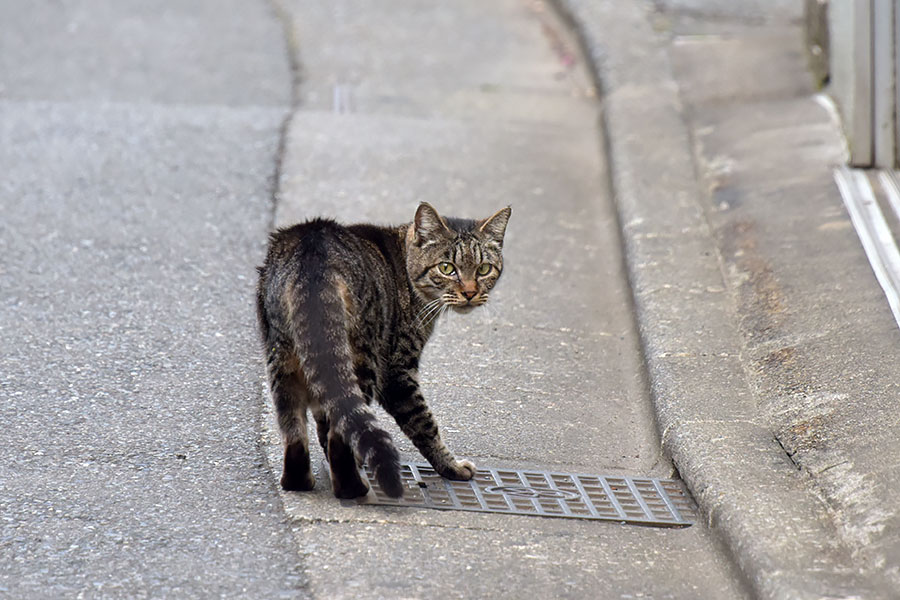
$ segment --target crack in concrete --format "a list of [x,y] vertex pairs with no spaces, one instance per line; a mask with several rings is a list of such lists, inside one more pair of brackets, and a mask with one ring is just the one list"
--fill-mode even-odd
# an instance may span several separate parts
[[773,438],[780,447],[790,461],[796,468],[798,471],[802,471],[802,466],[799,461],[794,458],[797,452],[791,452],[787,449],[782,441],[777,435],[773,435]]

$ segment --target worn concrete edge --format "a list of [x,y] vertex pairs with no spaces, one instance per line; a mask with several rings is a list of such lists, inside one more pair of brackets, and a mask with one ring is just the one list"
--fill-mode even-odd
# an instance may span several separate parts
[[276,154],[276,163],[270,187],[270,212],[269,229],[273,230],[276,225],[276,216],[281,194],[281,185],[287,149],[287,141],[291,123],[300,107],[300,89],[302,78],[302,69],[297,30],[294,21],[295,17],[290,0],[263,0],[274,20],[278,22],[282,30],[284,47],[290,70],[290,105],[282,122],[279,133],[279,144]]
[[[850,550],[840,545],[826,505],[815,493],[806,476],[794,468],[769,427],[758,414],[746,373],[740,373],[741,390],[734,389],[734,381],[705,381],[706,392],[685,405],[681,386],[697,389],[695,381],[687,387],[685,377],[696,376],[698,369],[683,368],[692,358],[691,352],[677,352],[682,347],[699,348],[706,342],[697,336],[714,337],[717,349],[732,357],[742,354],[729,294],[703,294],[691,298],[701,308],[680,320],[676,310],[654,297],[654,291],[680,288],[687,282],[703,281],[712,288],[726,288],[720,259],[700,202],[701,191],[692,152],[691,140],[664,43],[652,28],[648,7],[640,3],[615,3],[615,15],[603,14],[604,6],[579,0],[553,0],[557,9],[577,32],[594,73],[602,104],[601,130],[608,152],[610,178],[617,209],[638,324],[663,451],[672,459],[708,521],[730,552],[756,596],[763,598],[888,598],[887,589],[863,578],[850,557]],[[703,425],[736,431],[717,450]],[[663,231],[673,241],[665,250],[644,240]],[[689,317],[716,315],[700,332]],[[635,139],[651,131],[646,124],[653,124],[652,138]],[[730,455],[738,460],[715,460],[716,455]],[[677,364],[670,359],[674,352],[685,358]],[[679,232],[691,238],[691,243],[680,243]]]
[[[290,104],[286,109],[280,128],[271,181],[268,192],[270,196],[268,223],[269,232],[277,228],[277,218],[284,178],[290,128],[300,109],[300,88],[302,80],[302,66],[293,5],[290,0],[262,0],[270,14],[282,29],[284,49],[290,69],[290,80],[285,84],[290,85]],[[258,409],[256,426],[257,432],[257,445],[265,468],[271,473],[270,484],[279,500],[286,524],[290,527],[297,543],[297,553],[304,582],[303,594],[308,597],[319,597],[314,588],[314,580],[307,565],[307,554],[303,549],[295,521],[289,515],[285,501],[285,493],[280,484],[281,470],[281,435],[277,428],[274,406],[269,390],[261,340],[257,340],[259,351],[257,378],[259,383],[259,393],[256,399]],[[256,302],[255,296],[252,300],[254,307]]]

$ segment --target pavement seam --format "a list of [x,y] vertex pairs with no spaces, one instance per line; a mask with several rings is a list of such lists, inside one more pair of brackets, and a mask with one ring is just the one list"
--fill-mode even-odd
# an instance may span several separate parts
[[[282,32],[285,51],[290,72],[290,104],[280,124],[278,135],[278,145],[275,155],[274,167],[268,183],[269,211],[267,228],[271,233],[275,228],[277,211],[287,149],[288,135],[292,121],[299,108],[300,100],[301,68],[298,51],[299,45],[295,29],[292,25],[292,15],[284,0],[267,0],[274,19],[280,24]],[[265,376],[259,375],[255,397],[257,408],[256,413],[258,433],[256,443],[257,449],[261,456],[260,470],[268,472],[264,476],[277,499],[284,521],[299,548],[298,534],[293,526],[295,522],[287,513],[284,494],[279,483],[279,465],[274,464],[271,452],[271,441],[266,439],[272,430],[273,423],[270,409],[272,401],[268,389],[268,383]],[[305,560],[300,560],[295,568],[303,582],[303,591],[311,597],[316,596],[308,566]],[[257,356],[257,373],[265,373],[265,363]],[[302,552],[297,556],[304,557]]]
[[295,29],[292,25],[292,15],[284,0],[267,0],[274,18],[281,26],[284,38],[284,46],[291,75],[290,106],[282,121],[279,131],[279,135],[274,172],[269,183],[270,211],[268,228],[271,232],[274,228],[279,199],[278,197],[282,179],[286,152],[288,134],[294,114],[298,110],[300,101],[301,67],[298,57],[299,44]]

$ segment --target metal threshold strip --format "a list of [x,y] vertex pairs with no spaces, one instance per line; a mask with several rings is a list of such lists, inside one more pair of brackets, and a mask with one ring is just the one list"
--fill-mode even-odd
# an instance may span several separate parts
[[665,527],[685,527],[693,524],[696,514],[695,506],[679,481],[625,476],[602,476],[532,470],[481,468],[471,481],[453,481],[442,478],[427,463],[407,463],[401,465],[401,474],[406,490],[402,499],[390,498],[381,491],[370,471],[363,469],[371,487],[369,494],[357,500],[358,504],[412,507],[610,521]]
[[894,171],[867,171],[843,167],[835,171],[834,177],[855,229],[878,281],[884,292],[896,322],[900,327],[900,253],[889,222],[900,223],[900,185]]

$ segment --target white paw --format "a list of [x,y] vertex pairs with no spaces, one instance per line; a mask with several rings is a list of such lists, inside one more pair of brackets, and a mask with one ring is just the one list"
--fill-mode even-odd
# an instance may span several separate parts
[[461,461],[456,461],[453,466],[454,475],[453,479],[466,481],[472,479],[476,472],[476,466],[471,462],[467,460],[463,460]]

